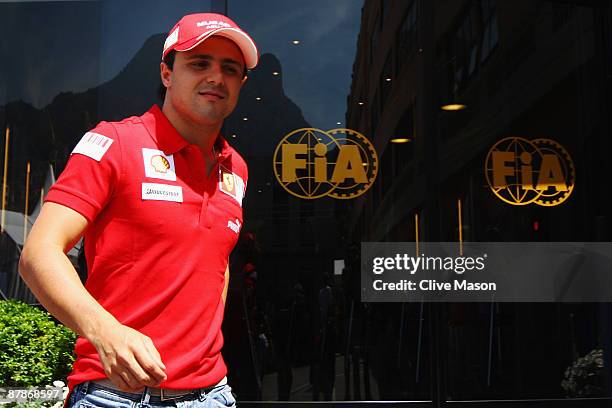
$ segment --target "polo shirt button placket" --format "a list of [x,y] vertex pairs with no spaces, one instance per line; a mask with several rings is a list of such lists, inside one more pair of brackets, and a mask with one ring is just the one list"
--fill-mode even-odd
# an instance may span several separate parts
[[207,191],[203,191],[202,201],[202,205],[200,215],[200,224],[205,227],[210,228],[208,219],[207,214],[208,214],[209,196]]
[[220,157],[217,155],[217,161],[216,168],[212,170],[206,181],[206,184],[203,195],[202,209],[201,211],[200,218],[203,222],[204,227],[211,230],[213,223],[213,218],[208,210],[210,204],[211,196],[216,193],[218,186],[220,175],[220,166],[219,161]]

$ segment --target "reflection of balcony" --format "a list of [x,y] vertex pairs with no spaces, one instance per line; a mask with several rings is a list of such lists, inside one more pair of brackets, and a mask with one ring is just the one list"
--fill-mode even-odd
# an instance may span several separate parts
[[[578,151],[582,148],[575,140],[595,138],[603,95],[597,90],[602,56],[598,55],[593,9],[585,6],[562,7],[562,18],[553,13],[555,1],[539,7],[525,5],[530,11],[529,18],[524,17],[519,7],[497,8],[494,1],[481,1],[462,7],[440,6],[441,2],[417,3],[423,8],[409,25],[419,26],[419,44],[415,52],[418,58],[406,55],[406,61],[397,61],[404,57],[400,32],[407,27],[399,17],[411,14],[410,8],[416,3],[408,2],[391,6],[390,18],[380,25],[382,17],[375,3],[367,3],[363,14],[370,15],[359,39],[347,112],[347,125],[372,135],[377,150],[382,157],[379,178],[363,202],[357,200],[352,207],[349,228],[355,232],[356,238],[380,239],[401,222],[400,218],[426,202],[442,202],[439,194],[448,195],[448,202],[455,202],[461,190],[477,194],[479,199],[484,190],[476,187],[482,174],[482,158],[495,140],[510,133],[534,137],[552,137]],[[390,147],[389,138],[413,135],[414,156],[387,154]],[[440,110],[441,102],[450,97],[466,102],[468,109],[447,113]],[[373,32],[384,27],[374,51],[365,33]],[[416,161],[419,165],[410,164],[412,172],[395,172],[396,163]],[[365,219],[373,221],[366,238],[358,220]],[[499,37],[498,26],[502,21],[510,35]],[[414,116],[410,119],[408,110],[402,117],[401,109],[414,105]],[[423,29],[432,25],[417,20],[432,18],[435,30]],[[395,70],[389,71],[388,62],[395,61]],[[414,131],[399,132],[399,128]]]
[[400,172],[380,198],[380,203],[374,208],[371,220],[372,229],[371,236],[373,240],[383,240],[386,233],[392,229],[394,225],[386,225],[399,220],[409,215],[410,211],[418,205],[424,190],[424,178],[422,174],[415,174],[419,170],[416,162],[412,161]]
[[[4,232],[14,244],[16,244],[20,251],[24,244],[28,234],[37,218],[38,212],[34,213],[28,217],[22,213],[8,210],[4,212],[5,222],[3,234]],[[67,253],[70,256],[76,258],[81,245],[79,240],[79,243]],[[40,207],[40,203],[36,205]]]
[[[305,218],[322,218],[333,217],[336,213],[334,207],[329,206],[319,207],[314,207],[307,209],[296,208],[296,206],[289,203],[283,204],[276,204],[263,208],[258,208],[249,213],[250,216],[267,221],[270,221],[286,219],[295,219],[296,217],[300,219]],[[298,217],[295,212],[300,212]]]
[[[38,216],[40,212],[42,204],[39,199],[30,215],[18,211],[2,210],[3,229],[0,236],[0,252],[3,256],[0,265],[0,296],[5,297],[19,299],[31,303],[36,303],[35,299],[21,278],[18,272],[18,263],[21,252],[27,236]],[[49,164],[49,169],[43,187],[44,191],[48,191],[55,181],[55,176],[52,168]],[[75,264],[83,241],[79,241],[68,253],[68,255],[74,265]]]
[[[357,378],[345,378],[346,373],[345,368],[349,363],[345,361],[345,357],[339,353],[334,354],[333,374],[335,378],[335,385],[332,400],[337,401],[341,400],[351,393],[358,394],[353,397],[358,399],[358,397],[362,392],[371,397],[366,399],[374,399],[379,398],[380,393],[377,381],[372,372],[366,370],[363,364],[359,364],[351,374],[357,374]],[[293,401],[307,401],[312,399],[313,389],[311,373],[312,369],[310,366],[296,366],[292,368],[293,384],[290,391],[290,399]],[[270,373],[263,376],[262,387],[262,401],[274,401],[278,400],[278,376],[282,374],[274,373]],[[351,379],[358,382],[360,387],[357,390],[353,389],[354,384],[350,382]],[[359,383],[360,381],[372,385],[367,390],[363,390],[366,384]],[[365,376],[370,377],[365,380]]]
[[263,221],[274,249],[292,248],[292,251],[307,252],[311,252],[316,247],[321,247],[326,248],[325,244],[320,243],[335,235],[336,225],[335,221],[336,213],[333,208],[322,208],[324,209],[313,208],[306,211],[299,211],[299,217],[296,209],[288,204],[284,205],[276,205],[270,208],[262,209],[253,214],[253,218]]

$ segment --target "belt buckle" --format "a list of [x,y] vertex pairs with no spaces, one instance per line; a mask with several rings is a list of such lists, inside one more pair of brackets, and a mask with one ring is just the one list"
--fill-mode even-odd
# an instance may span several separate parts
[[163,401],[173,400],[181,398],[194,392],[193,391],[192,389],[190,392],[186,392],[182,394],[173,396],[166,397],[164,394],[164,389],[159,388],[160,394],[160,400]]
[[160,399],[161,401],[165,401],[174,399],[178,398],[177,396],[173,397],[165,397],[164,394],[164,390],[160,388]]

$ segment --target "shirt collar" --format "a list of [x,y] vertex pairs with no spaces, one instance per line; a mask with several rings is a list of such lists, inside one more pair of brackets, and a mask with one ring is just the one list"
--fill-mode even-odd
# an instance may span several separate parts
[[163,152],[168,155],[175,153],[190,144],[176,131],[176,130],[158,106],[159,105],[154,105],[142,116],[142,120],[149,133]]
[[233,150],[227,141],[220,135],[219,134],[215,142],[215,148],[220,152],[219,157],[220,155],[220,161],[222,161],[226,159],[231,156]]
[[[154,104],[142,117],[142,120],[149,133],[161,149],[167,155],[173,154],[190,144],[180,135],[161,110],[158,105]],[[220,134],[215,142],[215,147],[219,153],[221,159],[225,159],[231,155],[233,149]]]

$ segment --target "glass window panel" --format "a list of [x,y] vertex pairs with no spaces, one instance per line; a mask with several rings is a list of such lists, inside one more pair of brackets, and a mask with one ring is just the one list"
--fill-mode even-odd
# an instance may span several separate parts
[[[232,386],[242,401],[440,400],[445,401],[537,398],[562,399],[579,395],[564,379],[567,367],[592,351],[612,347],[607,306],[590,304],[368,304],[360,301],[360,243],[367,241],[410,241],[419,240],[456,241],[460,227],[466,239],[477,241],[550,241],[611,240],[607,200],[609,135],[609,52],[603,39],[610,30],[610,16],[588,2],[481,0],[454,7],[443,1],[321,1],[300,2],[229,0],[175,2],[102,0],[98,1],[0,2],[0,29],[3,33],[0,90],[1,154],[7,173],[3,203],[4,223],[16,227],[0,235],[0,289],[6,296],[36,302],[17,274],[19,252],[33,216],[54,175],[58,176],[78,138],[101,120],[114,120],[141,113],[158,101],[159,63],[164,35],[182,14],[210,10],[226,12],[253,36],[261,51],[260,65],[250,73],[236,110],[226,121],[222,132],[248,162],[250,175],[241,237],[232,257],[230,293],[226,311],[224,352]],[[328,131],[345,127],[362,133],[373,142],[379,155],[380,176],[364,196],[351,200],[298,198],[285,190],[274,175],[273,154],[282,137],[304,127]],[[554,138],[571,152],[581,175],[573,197],[560,207],[512,207],[500,201],[488,190],[482,167],[488,149],[498,139],[513,135]],[[585,396],[610,395],[609,389],[577,385]],[[452,112],[440,111],[441,103],[462,102],[467,109]],[[463,204],[463,225],[457,225],[458,198]],[[593,380],[603,382],[605,369],[593,369]],[[406,144],[390,143],[392,137],[409,137]],[[78,252],[70,256],[78,264]]]

